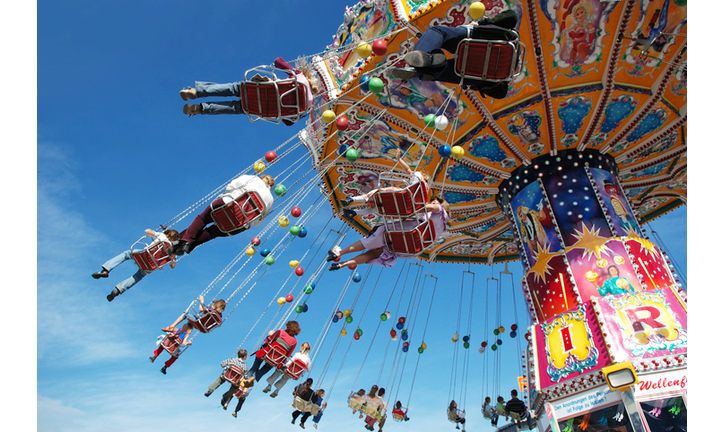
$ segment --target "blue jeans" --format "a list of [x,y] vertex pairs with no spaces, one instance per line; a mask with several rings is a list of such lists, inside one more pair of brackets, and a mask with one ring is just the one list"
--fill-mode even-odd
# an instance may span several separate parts
[[[101,267],[109,272],[114,268],[123,262],[132,258],[132,254],[140,252],[143,250],[128,250],[105,262]],[[115,286],[121,294],[137,283],[149,273],[140,269],[133,275]]]
[[236,97],[236,99],[231,101],[224,101],[205,103],[201,103],[202,109],[202,114],[208,115],[231,114],[246,114],[243,110],[239,99],[240,95],[240,82],[229,83],[221,84],[209,82],[197,82],[195,84],[197,98],[203,97],[218,96]]
[[248,377],[254,376],[256,383],[267,373],[274,367],[267,363],[261,357],[255,357],[252,367],[248,371],[246,375]]

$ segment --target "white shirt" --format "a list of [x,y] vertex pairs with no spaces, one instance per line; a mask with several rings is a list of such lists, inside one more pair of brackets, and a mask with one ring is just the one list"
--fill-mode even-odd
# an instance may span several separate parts
[[260,197],[264,206],[262,213],[262,217],[252,221],[251,225],[256,226],[260,225],[264,219],[271,211],[274,199],[270,190],[266,183],[257,176],[249,175],[243,175],[233,180],[226,186],[226,193],[221,196],[225,204],[234,200],[246,192],[256,192]]
[[305,365],[305,370],[308,372],[312,371],[311,370],[311,361],[308,355],[297,352],[287,361],[286,366],[289,367],[294,361],[298,359],[302,361]]

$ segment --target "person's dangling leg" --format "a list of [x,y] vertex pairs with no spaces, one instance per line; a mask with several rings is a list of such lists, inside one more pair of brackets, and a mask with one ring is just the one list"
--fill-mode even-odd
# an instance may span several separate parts
[[223,84],[208,82],[200,82],[195,82],[196,97],[223,96],[236,97],[240,97],[240,82],[228,83],[221,83]]

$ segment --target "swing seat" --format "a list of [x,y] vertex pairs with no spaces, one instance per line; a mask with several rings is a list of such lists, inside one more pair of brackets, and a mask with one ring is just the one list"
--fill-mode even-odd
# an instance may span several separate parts
[[[172,245],[168,242],[160,242],[160,241],[147,246],[141,251],[132,253],[132,258],[140,270],[150,272],[162,267],[171,261],[171,256],[166,251]],[[140,240],[133,244],[135,245],[142,241]],[[133,250],[133,245],[130,249]]]
[[239,386],[233,395],[233,397],[235,397],[239,399],[241,399],[247,396],[250,390],[245,387]]
[[490,409],[491,408],[487,405],[485,406],[483,406],[481,410],[484,418],[488,419],[492,419],[492,415]]
[[207,333],[217,327],[221,326],[223,322],[221,314],[217,311],[212,309],[202,314],[195,314],[195,319],[189,319],[188,321],[191,326],[195,329],[202,333]]
[[312,415],[317,415],[319,411],[319,405],[310,401],[306,401],[299,397],[300,396],[295,396],[292,406],[297,410],[304,412],[308,412],[314,414]]
[[162,341],[160,345],[164,350],[170,354],[172,354],[177,351],[182,344],[182,340],[178,335],[174,334],[169,334],[167,333],[166,337]]
[[496,409],[497,413],[500,415],[508,417],[509,415],[509,413],[503,407],[497,406]]
[[447,410],[447,412],[448,420],[455,423],[459,423],[460,419],[464,418],[461,411],[457,409],[453,409],[455,410]]
[[[274,70],[287,74],[280,69],[260,66],[245,72],[245,79],[240,85],[240,99],[242,108],[249,116],[251,121],[264,120],[278,123],[282,120],[297,121],[308,111],[306,90],[303,84],[297,80],[295,75],[282,79],[277,79]],[[269,80],[265,81],[255,81],[250,78],[255,74]]]
[[360,411],[364,414],[374,418],[379,421],[382,417],[382,413],[377,409],[373,407],[366,404],[364,404],[360,409]]
[[395,224],[386,225],[385,241],[387,246],[390,251],[397,255],[401,254],[414,255],[419,254],[432,245],[436,237],[435,228],[433,224],[430,220],[425,220],[410,231],[395,230],[395,226],[392,230],[390,226]]
[[407,409],[403,409],[403,414],[398,413],[395,411],[392,412],[393,420],[396,421],[400,422],[404,421],[406,416],[407,416]]
[[359,412],[364,404],[363,400],[356,399],[352,397],[354,393],[353,394],[352,392],[348,398],[348,406],[354,410],[358,410]]
[[510,81],[521,73],[523,66],[523,61],[525,53],[525,46],[520,42],[518,32],[496,26],[488,25],[478,27],[473,30],[469,29],[469,37],[462,40],[456,48],[455,73],[462,78],[481,80],[496,82]]
[[284,371],[284,375],[285,375],[294,380],[298,379],[306,369],[307,365],[303,361],[299,359],[295,359]]
[[237,384],[244,374],[244,371],[238,366],[233,364],[225,369],[223,376],[224,380],[233,384]]
[[270,343],[266,352],[263,358],[267,363],[274,367],[280,367],[287,359],[287,354],[290,350],[290,346],[281,338],[277,338]]
[[[424,208],[425,204],[428,200],[428,188],[425,183],[416,181],[410,183],[410,176],[406,174],[404,177],[396,173],[382,173],[378,179],[378,189],[380,189],[373,197],[377,211],[381,216],[402,217],[410,217]],[[389,183],[394,185],[399,182],[402,187],[398,190],[384,190],[379,186],[384,183]]]
[[225,234],[232,234],[243,228],[248,227],[251,222],[258,219],[262,216],[264,209],[264,205],[260,196],[255,192],[245,192],[234,200],[216,208],[212,208],[211,217],[217,227]]

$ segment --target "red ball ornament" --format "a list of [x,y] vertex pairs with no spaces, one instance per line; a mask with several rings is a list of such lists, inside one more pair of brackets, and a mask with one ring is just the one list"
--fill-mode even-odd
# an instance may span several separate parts
[[406,319],[405,317],[400,317],[398,321],[400,323],[405,323]]
[[339,262],[341,258],[342,257],[338,256],[332,261],[336,262]]
[[336,124],[338,130],[343,131],[347,130],[349,126],[349,122],[347,118],[345,117],[341,117],[337,119]]
[[296,218],[297,217],[298,217],[301,215],[302,211],[299,207],[293,207],[290,211],[291,215]]
[[302,276],[304,273],[304,271],[302,267],[298,266],[295,270],[295,274],[298,276]]
[[293,301],[294,299],[294,298],[292,294],[288,294],[285,298],[285,300],[289,303]]
[[276,152],[272,151],[270,151],[265,154],[265,159],[267,162],[271,162],[277,158],[277,156]]
[[251,244],[254,246],[259,246],[261,244],[261,240],[260,238],[255,236],[251,240]]
[[351,264],[347,266],[350,270],[352,270],[356,269],[357,265],[358,264]]
[[387,50],[387,45],[384,40],[377,40],[373,42],[372,46],[372,50],[374,54],[378,56],[382,56],[386,54]]
[[397,334],[396,330],[392,329],[390,332],[390,336],[393,338],[395,338]]
[[355,341],[356,340],[359,340],[360,338],[360,334],[358,333],[354,333],[353,337]]

